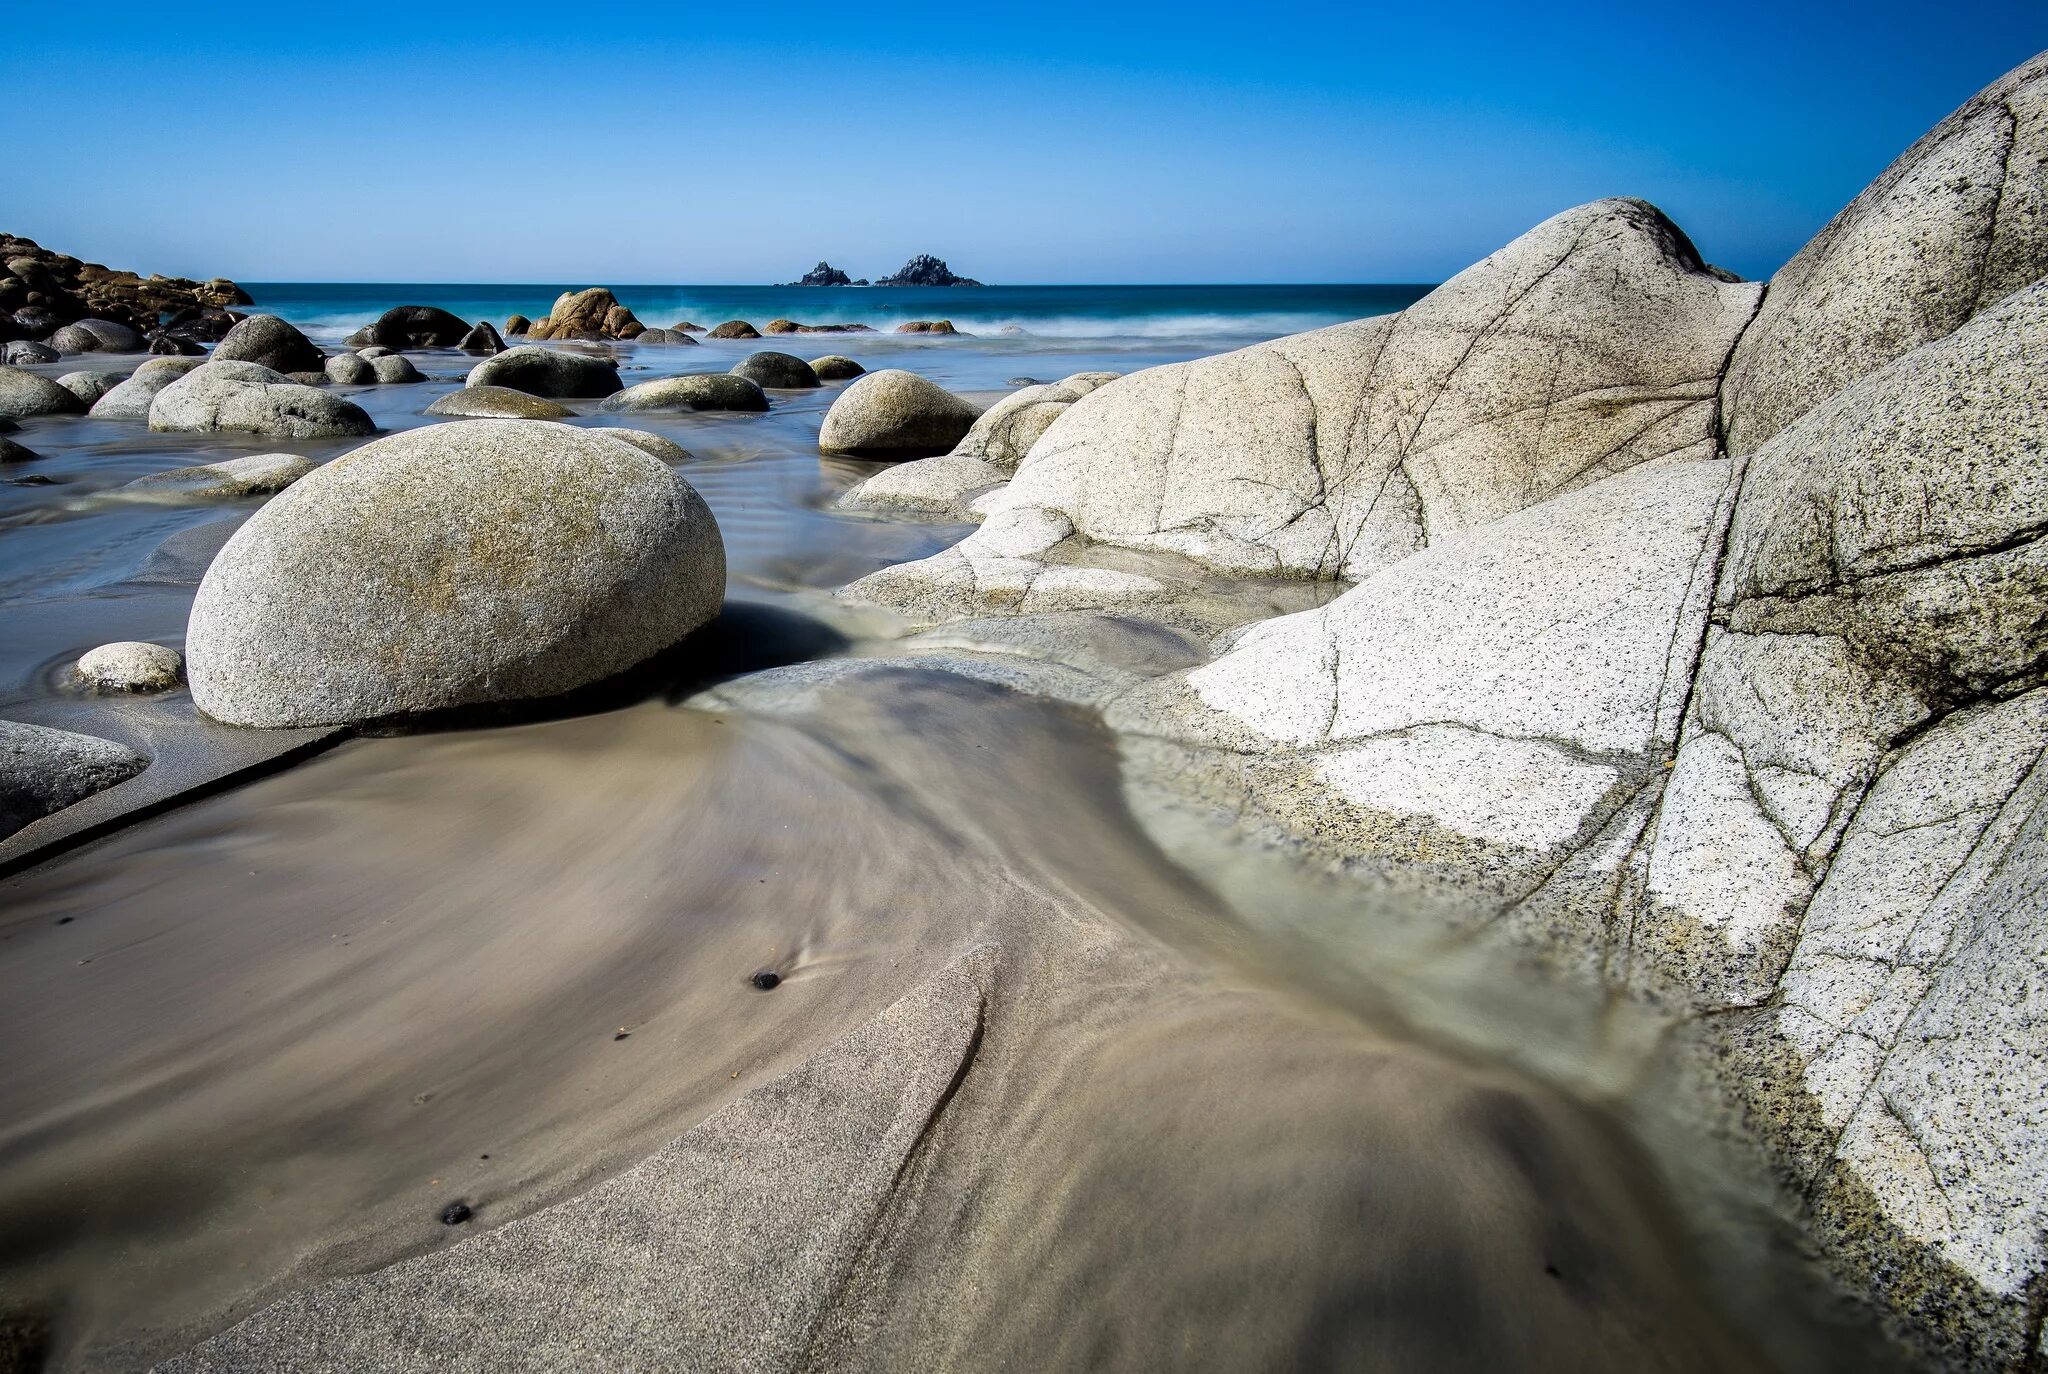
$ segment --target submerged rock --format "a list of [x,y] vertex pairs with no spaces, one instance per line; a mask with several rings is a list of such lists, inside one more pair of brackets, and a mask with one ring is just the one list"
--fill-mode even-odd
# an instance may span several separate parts
[[[12,464],[39,460],[41,455],[16,441],[0,435],[0,464]],[[24,483],[29,483],[31,479],[18,479]],[[43,484],[46,478],[33,484]]]
[[715,373],[693,374],[641,383],[609,397],[600,405],[603,410],[624,412],[674,410],[758,412],[767,411],[769,404],[759,385],[744,377]]
[[124,781],[147,768],[148,760],[125,746],[92,736],[0,719],[0,839],[12,834],[30,823]]
[[568,418],[574,412],[556,402],[505,386],[487,385],[471,385],[440,398],[427,407],[426,413],[432,415],[478,418],[508,418],[554,420]]
[[634,342],[638,344],[657,345],[696,345],[698,341],[680,329],[649,329],[636,336]]
[[46,376],[10,366],[0,366],[0,418],[20,419],[46,415],[81,414],[87,407],[76,394]]
[[745,378],[764,388],[799,389],[814,388],[821,384],[819,377],[805,360],[788,354],[770,351],[763,351],[750,354],[730,370],[733,375]]
[[332,461],[257,512],[228,542],[207,572],[193,606],[186,646],[194,699],[203,712],[228,723],[280,727],[382,719],[469,705],[549,697],[611,676],[674,644],[718,612],[724,589],[724,549],[710,512],[683,478],[626,441],[548,421],[475,420],[394,434]]
[[213,362],[231,361],[253,363],[279,373],[323,371],[326,359],[322,351],[294,326],[279,317],[268,315],[254,315],[235,325],[217,344],[210,357]]
[[926,379],[904,370],[890,369],[866,374],[846,388],[834,401],[822,425],[819,443],[824,451],[886,457],[917,457],[948,451],[965,437],[981,414],[979,409]]
[[170,690],[183,682],[183,656],[167,646],[141,641],[123,641],[100,646],[88,652],[79,659],[76,669],[77,678],[87,690],[105,693],[154,693]]
[[276,372],[253,363],[212,361],[176,379],[157,393],[148,410],[150,429],[167,432],[242,432],[299,439],[360,436],[374,433],[376,427],[366,412],[350,401],[286,379]]
[[318,466],[311,460],[298,455],[278,453],[247,456],[156,473],[132,481],[120,489],[122,494],[140,499],[170,501],[238,499],[280,492]]
[[605,426],[592,431],[625,442],[666,463],[673,464],[689,460],[692,455],[680,445],[665,437],[648,431],[621,427]]
[[524,344],[507,350],[478,363],[467,376],[467,387],[506,387],[539,396],[558,398],[592,398],[608,396],[621,390],[621,382],[615,365],[606,359]]

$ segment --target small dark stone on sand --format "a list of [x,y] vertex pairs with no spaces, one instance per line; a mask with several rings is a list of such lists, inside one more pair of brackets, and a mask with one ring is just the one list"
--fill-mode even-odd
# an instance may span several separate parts
[[68,916],[58,918],[56,922],[59,925],[71,923],[75,918]]
[[778,973],[768,970],[764,970],[755,973],[750,980],[752,986],[761,991],[769,991],[777,987],[781,981],[781,977]]
[[465,1203],[458,1201],[446,1205],[440,1214],[440,1219],[443,1224],[449,1226],[459,1225],[470,1219],[473,1214],[471,1208]]

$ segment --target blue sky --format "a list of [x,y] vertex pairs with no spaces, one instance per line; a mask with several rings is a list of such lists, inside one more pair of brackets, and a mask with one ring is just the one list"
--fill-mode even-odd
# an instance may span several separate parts
[[930,250],[964,273],[999,282],[1437,281],[1556,211],[1605,194],[1638,194],[1663,206],[1713,259],[1752,276],[1771,271],[1916,136],[1971,93],[2048,44],[2048,3],[1752,3],[1682,6],[1411,3],[1375,5],[695,4],[103,4],[84,8],[25,0],[10,11],[0,70],[13,125],[0,190],[0,227],[114,266],[258,280],[756,282],[789,279],[821,257],[870,277]]

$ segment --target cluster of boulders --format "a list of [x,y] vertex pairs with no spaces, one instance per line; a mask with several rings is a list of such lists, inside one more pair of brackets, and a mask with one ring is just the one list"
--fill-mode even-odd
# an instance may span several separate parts
[[495,353],[505,347],[497,330],[486,320],[472,325],[440,307],[409,305],[389,309],[375,321],[352,334],[344,341],[348,347],[359,349],[375,347],[396,353],[411,349],[449,348],[478,353]]
[[921,254],[912,258],[896,273],[878,280],[875,284],[879,286],[977,287],[984,284],[979,281],[954,274],[944,260],[927,254]]
[[[0,343],[16,340],[47,341],[62,354],[93,351],[188,353],[226,333],[238,317],[228,308],[252,304],[246,293],[223,277],[204,282],[158,276],[145,277],[52,252],[25,238],[0,233]],[[74,324],[79,330],[59,334]]]
[[[869,502],[924,467],[934,506],[986,521],[952,550],[864,578],[845,593],[932,623],[972,617],[977,645],[1083,643],[1073,612],[1209,633],[1213,661],[1145,681],[1106,666],[1058,687],[1104,708],[1135,779],[1292,841],[1589,981],[1676,1019],[1664,1073],[1719,1081],[1730,1116],[1704,1128],[1752,1134],[1775,1162],[1821,1251],[1923,1357],[1958,1368],[2021,1369],[2038,1359],[2048,1254],[2048,931],[2038,897],[2048,874],[2048,555],[2048,214],[2048,54],[2003,78],[1923,138],[1765,285],[1711,267],[1669,219],[1642,201],[1597,201],[1549,220],[1404,311],[1100,384],[1076,378],[1011,474],[994,459],[1038,427],[1031,400],[989,420],[981,447],[870,479]],[[1245,626],[1206,610],[1216,577],[1350,580],[1326,606]]]
[[767,334],[852,333],[874,332],[871,326],[855,323],[825,324],[804,324],[784,318],[778,318],[767,322],[762,331]]

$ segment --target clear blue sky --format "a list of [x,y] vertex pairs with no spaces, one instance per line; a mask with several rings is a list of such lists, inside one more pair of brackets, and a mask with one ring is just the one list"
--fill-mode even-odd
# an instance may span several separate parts
[[964,273],[998,282],[1435,281],[1558,210],[1605,194],[1638,194],[1666,208],[1711,258],[1752,276],[1770,272],[1913,138],[1995,76],[2048,45],[2048,2],[1981,3],[1497,4],[1415,0],[1399,5],[885,4],[330,3],[70,4],[25,0],[9,6],[0,61],[11,131],[0,181],[0,227],[113,266],[259,280],[754,282],[789,279],[821,257],[870,277],[930,250]]

